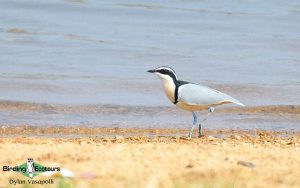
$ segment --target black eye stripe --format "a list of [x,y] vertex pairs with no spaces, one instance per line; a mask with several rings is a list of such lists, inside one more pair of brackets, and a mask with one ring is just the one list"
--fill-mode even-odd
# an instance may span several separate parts
[[168,70],[164,69],[161,69],[156,71],[162,74],[170,75],[174,75],[174,73]]
[[161,73],[161,74],[170,76],[173,80],[175,82],[177,79],[175,73],[173,71],[166,69],[157,69],[156,72]]

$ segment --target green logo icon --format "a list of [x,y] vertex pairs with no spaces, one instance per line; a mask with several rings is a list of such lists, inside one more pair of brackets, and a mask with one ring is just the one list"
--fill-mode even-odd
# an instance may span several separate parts
[[23,171],[25,170],[19,170],[18,172],[27,177],[31,178],[31,179],[36,176],[45,171],[34,170],[37,169],[41,169],[45,168],[45,167],[37,163],[33,162],[33,159],[31,158],[29,158],[26,163],[19,165],[19,169],[26,169],[26,172]]
[[60,167],[46,167],[35,162],[34,162],[32,158],[28,158],[26,162],[18,166],[13,167],[7,166],[3,166],[3,171],[14,171],[20,173],[25,176],[32,179],[34,177],[44,172],[52,171],[56,171],[58,172],[60,171]]

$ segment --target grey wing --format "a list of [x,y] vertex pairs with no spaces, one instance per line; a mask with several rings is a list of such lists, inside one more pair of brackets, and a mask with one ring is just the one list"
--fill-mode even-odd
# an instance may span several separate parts
[[242,103],[235,99],[219,91],[218,91],[204,86],[188,83],[190,84],[186,84],[179,86],[178,91],[178,100],[190,105],[211,105],[226,102],[234,103],[239,105],[244,106]]

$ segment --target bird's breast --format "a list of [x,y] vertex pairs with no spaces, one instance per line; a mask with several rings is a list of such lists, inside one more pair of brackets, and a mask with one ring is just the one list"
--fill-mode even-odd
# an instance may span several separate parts
[[163,85],[165,93],[169,99],[173,104],[174,101],[174,96],[175,88],[175,84],[173,83],[168,82],[164,82]]

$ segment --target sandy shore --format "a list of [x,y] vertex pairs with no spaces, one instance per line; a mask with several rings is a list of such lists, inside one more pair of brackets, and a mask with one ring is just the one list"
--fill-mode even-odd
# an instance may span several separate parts
[[[54,184],[47,187],[202,187],[300,187],[300,133],[289,134],[280,132],[255,131],[255,133],[244,131],[239,132],[231,131],[208,132],[208,135],[202,138],[195,138],[189,139],[183,136],[156,136],[155,134],[167,133],[175,130],[148,130],[153,133],[151,136],[122,136],[121,132],[134,131],[139,135],[147,130],[97,129],[98,133],[102,132],[104,136],[87,136],[88,130],[78,132],[77,137],[60,136],[63,138],[49,137],[49,134],[56,135],[47,128],[39,137],[21,136],[14,136],[20,132],[8,128],[2,129],[0,141],[0,151],[2,155],[0,164],[15,166],[23,163],[31,156],[36,162],[45,166],[57,166],[74,172],[74,178],[61,178],[56,174],[49,176],[39,175],[34,179],[54,179]],[[1,172],[0,181],[0,187],[9,187],[9,179],[29,179],[15,172]],[[66,136],[69,130],[73,136],[72,129],[66,129],[62,131]],[[29,129],[34,133],[41,129]],[[211,135],[216,132],[218,137]],[[182,132],[178,129],[175,133]]]

